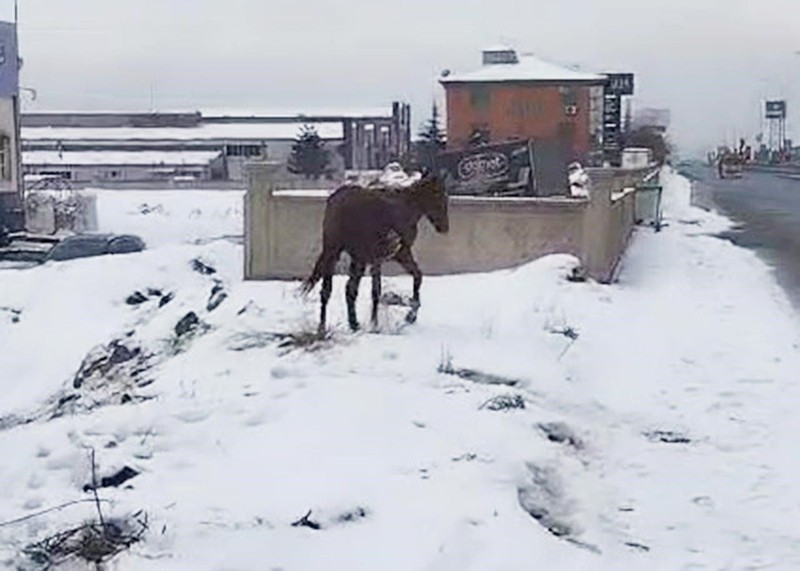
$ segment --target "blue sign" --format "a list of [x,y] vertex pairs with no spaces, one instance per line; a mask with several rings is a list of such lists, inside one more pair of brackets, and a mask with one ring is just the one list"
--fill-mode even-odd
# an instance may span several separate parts
[[19,92],[19,62],[16,24],[9,22],[0,22],[0,97],[5,98],[18,96]]

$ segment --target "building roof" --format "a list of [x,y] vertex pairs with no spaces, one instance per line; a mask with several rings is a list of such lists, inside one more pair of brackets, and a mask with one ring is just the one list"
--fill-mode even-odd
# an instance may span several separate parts
[[543,82],[569,82],[600,83],[605,81],[606,77],[602,75],[573,70],[541,59],[535,56],[526,55],[519,57],[518,63],[500,63],[484,65],[475,71],[451,74],[440,79],[441,84],[480,82],[484,83],[505,82],[536,81]]
[[71,151],[60,153],[56,151],[24,151],[22,159],[23,165],[82,166],[150,166],[205,165],[221,155],[219,151]]
[[[194,127],[171,127],[165,128],[133,127],[22,127],[22,137],[24,141],[163,141],[252,141],[291,140],[295,138],[306,123],[301,122],[275,123],[209,123]],[[310,123],[321,137],[327,140],[341,140],[344,136],[342,123]]]
[[369,118],[391,118],[393,113],[392,106],[386,107],[364,108],[311,108],[303,110],[295,108],[203,108],[199,111],[204,118],[294,118],[298,119],[304,117],[323,118],[327,120]]

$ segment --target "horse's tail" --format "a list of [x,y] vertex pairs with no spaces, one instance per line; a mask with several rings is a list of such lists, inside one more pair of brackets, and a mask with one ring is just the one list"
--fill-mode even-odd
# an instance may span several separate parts
[[327,256],[324,250],[317,259],[312,272],[310,276],[303,281],[301,287],[301,293],[303,296],[307,296],[318,282],[323,278],[324,274]]

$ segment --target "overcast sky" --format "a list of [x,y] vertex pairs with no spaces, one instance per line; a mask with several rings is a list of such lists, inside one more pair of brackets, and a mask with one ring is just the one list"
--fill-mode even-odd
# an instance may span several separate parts
[[[522,2],[511,0],[19,0],[24,85],[38,90],[37,102],[26,102],[26,109],[151,109],[192,109],[204,107],[298,108],[377,108],[399,98],[413,104],[415,124],[425,119],[432,99],[443,94],[435,79],[442,69],[468,70],[480,65],[480,48],[502,42],[560,63],[576,64],[589,71],[634,71],[637,75],[637,106],[668,106],[673,111],[673,138],[686,150],[760,130],[759,101],[766,97],[786,97],[800,124],[800,0],[587,0]],[[0,0],[10,17],[12,0]]]

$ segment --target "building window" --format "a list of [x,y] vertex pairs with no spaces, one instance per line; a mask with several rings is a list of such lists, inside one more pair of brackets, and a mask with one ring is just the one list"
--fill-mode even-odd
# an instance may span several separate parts
[[7,135],[0,133],[0,180],[6,181],[10,181],[12,175],[11,170],[11,144],[10,139]]
[[472,107],[477,110],[486,110],[490,107],[491,101],[491,91],[487,86],[481,85],[475,85],[470,88],[470,99]]
[[563,106],[578,106],[578,93],[576,88],[567,86],[563,86],[558,88],[561,96]]
[[43,170],[38,174],[42,175],[55,177],[67,180],[72,180],[72,171],[59,171]]

